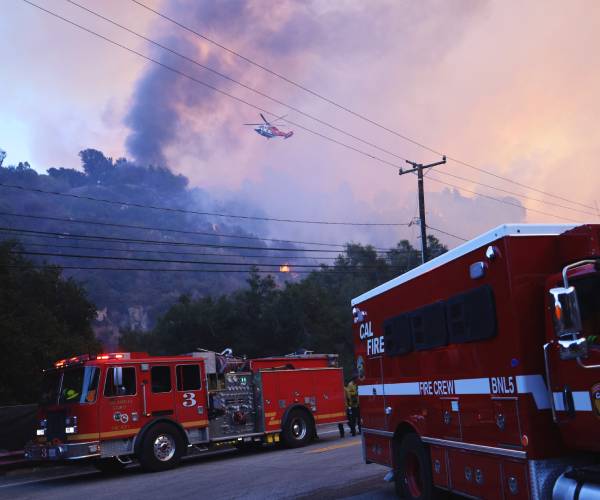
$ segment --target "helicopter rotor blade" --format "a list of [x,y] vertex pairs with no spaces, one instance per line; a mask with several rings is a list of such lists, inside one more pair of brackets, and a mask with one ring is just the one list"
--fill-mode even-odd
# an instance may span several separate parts
[[279,126],[285,125],[286,120],[285,119],[286,116],[289,116],[286,114],[276,118],[273,122],[270,123],[270,125]]
[[251,126],[260,126],[264,124],[262,123],[246,123],[242,125]]
[[270,125],[269,121],[266,119],[262,113],[259,113],[261,117],[267,125]]

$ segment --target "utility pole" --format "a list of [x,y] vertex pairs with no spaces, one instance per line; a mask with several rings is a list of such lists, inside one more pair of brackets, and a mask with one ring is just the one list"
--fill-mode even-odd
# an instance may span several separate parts
[[405,161],[414,168],[407,170],[399,169],[399,175],[402,175],[416,172],[418,179],[418,190],[419,212],[420,225],[422,245],[422,263],[427,262],[427,238],[426,233],[425,210],[424,189],[424,185],[423,178],[424,180],[423,170],[437,166],[446,163],[446,157],[444,154],[442,161],[437,162],[424,165],[407,160]]

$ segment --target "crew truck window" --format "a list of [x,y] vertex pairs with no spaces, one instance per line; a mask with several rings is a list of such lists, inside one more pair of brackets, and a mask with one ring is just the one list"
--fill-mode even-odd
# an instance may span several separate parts
[[384,342],[386,355],[393,356],[405,354],[413,350],[413,341],[410,326],[410,318],[409,314],[403,314],[389,319],[384,322]]
[[177,391],[184,391],[199,390],[201,387],[201,378],[199,365],[179,365],[176,367],[177,383]]
[[496,335],[496,326],[495,303],[492,289],[488,284],[450,298],[446,302],[446,314],[450,343],[463,343],[490,339]]
[[448,341],[448,337],[444,307],[444,302],[437,302],[416,310],[410,314],[410,321],[414,346],[415,350],[423,350],[447,345]]
[[171,374],[169,366],[155,366],[151,368],[151,377],[152,393],[163,393],[171,391]]
[[[135,367],[109,367],[107,371],[104,392],[105,397],[111,397],[132,395],[136,395],[136,382]],[[115,371],[120,368],[122,371],[122,379],[120,385],[115,385]]]

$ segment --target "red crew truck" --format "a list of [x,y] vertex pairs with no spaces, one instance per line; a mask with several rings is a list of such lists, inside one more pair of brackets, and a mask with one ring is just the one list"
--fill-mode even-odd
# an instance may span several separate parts
[[398,494],[404,498],[430,499],[441,489],[483,499],[599,499],[600,491],[600,225],[502,225],[352,300],[355,350],[359,380],[359,396],[363,425],[363,459],[390,467]]
[[291,448],[307,444],[316,436],[316,427],[321,424],[343,422],[346,418],[342,368],[338,367],[337,355],[302,354],[246,360],[232,355],[229,349],[220,354],[206,351],[179,356],[150,356],[146,353],[119,353],[78,356],[56,362],[54,368],[46,371],[39,414],[40,422],[33,441],[26,447],[26,457],[33,460],[64,460],[93,459],[98,468],[110,472],[118,470],[136,458],[147,471],[171,469],[189,451],[206,451],[222,444],[249,445],[283,442]]

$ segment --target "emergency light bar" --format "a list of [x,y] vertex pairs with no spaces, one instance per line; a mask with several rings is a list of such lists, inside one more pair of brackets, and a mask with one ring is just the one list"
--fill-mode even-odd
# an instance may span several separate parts
[[[61,368],[72,365],[81,363],[92,360],[101,360],[118,359],[127,360],[132,359],[132,353],[126,352],[128,353],[118,353],[94,354],[90,355],[86,354],[63,359],[58,361],[54,363],[54,368]],[[138,354],[147,356],[147,353],[133,353]]]
[[106,353],[108,354],[103,354],[93,355],[90,359],[106,360],[111,359],[122,359],[127,360],[131,359],[131,353]]
[[90,356],[87,354],[79,356],[77,356],[63,359],[54,363],[54,367],[56,368],[60,368],[71,365],[76,364],[82,363],[89,360]]

